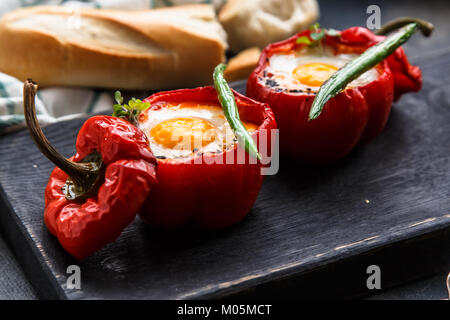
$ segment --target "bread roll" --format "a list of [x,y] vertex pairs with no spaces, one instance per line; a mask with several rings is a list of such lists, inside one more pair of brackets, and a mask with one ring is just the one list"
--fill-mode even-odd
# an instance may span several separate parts
[[230,59],[225,70],[224,75],[227,81],[235,81],[245,79],[247,79],[250,74],[256,67],[260,56],[261,51],[258,47],[254,47],[245,50]]
[[212,82],[212,74],[214,67],[225,60],[226,36],[215,15],[213,8],[208,5],[190,5],[170,8],[136,11],[128,11],[93,9],[70,9],[62,7],[33,7],[15,11],[4,16],[0,21],[0,71],[21,79],[32,78],[41,86],[82,86],[121,89],[150,89],[154,90],[204,85]]
[[231,51],[238,52],[247,48],[255,46],[262,48],[270,43],[282,40],[300,31],[315,22],[318,17],[319,12],[318,5],[316,0],[229,0],[219,13],[219,19],[228,34],[228,41]]

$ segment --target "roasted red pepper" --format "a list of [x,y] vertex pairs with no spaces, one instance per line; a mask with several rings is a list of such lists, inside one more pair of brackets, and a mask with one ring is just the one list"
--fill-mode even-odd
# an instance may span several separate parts
[[[25,114],[30,131],[42,152],[58,165],[51,174],[45,192],[45,209],[44,213],[45,223],[50,232],[56,236],[64,249],[77,259],[84,258],[116,239],[127,225],[132,222],[156,181],[155,166],[157,162],[148,145],[147,138],[140,130],[124,119],[107,116],[97,116],[87,119],[78,134],[76,145],[77,154],[69,160],[65,159],[49,146],[37,123],[34,105],[35,86],[29,81],[25,86]],[[89,171],[87,164],[91,164],[100,170]],[[87,180],[87,188],[83,185]],[[88,169],[86,174],[82,169]]]
[[98,193],[82,202],[75,202],[67,199],[61,189],[69,176],[57,166],[50,176],[45,193],[45,204],[44,219],[49,231],[57,237],[61,244],[70,254],[79,259],[83,259],[106,244],[115,240],[126,226],[133,221],[156,180],[155,166],[156,160],[150,150],[145,136],[135,127],[123,119],[107,116],[95,116],[87,120],[79,132],[76,145],[77,153],[71,160],[78,163],[95,151],[99,153],[105,165],[104,182],[98,189]]
[[[206,152],[202,154],[194,153],[188,157],[179,159],[175,158],[158,159],[158,165],[157,174],[158,184],[152,191],[145,202],[140,214],[141,218],[150,224],[165,228],[176,228],[190,222],[205,228],[222,228],[233,224],[244,218],[254,204],[263,180],[261,173],[262,162],[255,160],[253,164],[248,159],[248,154],[239,152],[236,143],[231,148],[223,152],[217,153]],[[210,87],[192,89],[186,89],[157,93],[144,100],[151,103],[150,109],[142,113],[140,121],[145,121],[148,112],[166,107],[171,104],[176,104],[186,102],[220,106],[215,88]],[[271,146],[271,129],[276,129],[276,124],[273,114],[268,105],[257,102],[234,92],[240,116],[243,121],[249,121],[257,125],[257,129],[251,134],[254,139],[262,140],[263,131],[267,130],[268,139],[264,141]],[[243,155],[247,158],[245,163],[239,163],[236,159]],[[227,159],[234,159],[234,163],[227,163]]]
[[[297,40],[302,37],[310,38],[313,31],[307,30],[296,35],[284,41],[272,44],[265,48],[262,53],[257,67],[249,77],[247,85],[247,95],[256,100],[268,103],[274,112],[280,132],[280,148],[281,152],[292,157],[309,163],[320,164],[329,163],[342,158],[350,152],[356,144],[372,139],[380,133],[386,124],[393,100],[399,98],[401,94],[411,91],[418,91],[421,87],[422,81],[420,69],[410,65],[402,48],[398,48],[389,58],[381,62],[376,68],[378,72],[378,78],[366,84],[346,89],[327,102],[320,116],[312,121],[308,121],[308,115],[316,93],[312,92],[298,93],[271,87],[267,85],[269,59],[274,53],[281,54],[299,50],[307,45]],[[322,42],[325,47],[332,49],[335,55],[342,53],[353,53],[360,54],[373,45],[383,40],[384,36],[377,36],[367,29],[360,27],[354,27],[343,31],[337,36],[326,35]]]

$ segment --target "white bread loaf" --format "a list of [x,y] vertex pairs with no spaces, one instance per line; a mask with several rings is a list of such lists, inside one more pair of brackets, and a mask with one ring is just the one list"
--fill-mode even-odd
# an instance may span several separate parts
[[270,43],[282,40],[300,31],[315,22],[319,14],[319,8],[316,0],[228,0],[219,13],[219,19],[226,31],[228,36],[228,41],[231,51],[238,52],[247,48],[256,46],[262,48]]
[[226,36],[215,15],[213,8],[208,5],[190,5],[170,8],[136,11],[128,11],[93,9],[70,9],[62,7],[34,7],[17,10],[6,15],[0,21],[0,71],[21,79],[31,78],[41,86],[82,86],[121,89],[164,89],[204,85],[212,82],[212,74],[214,67],[225,60]]

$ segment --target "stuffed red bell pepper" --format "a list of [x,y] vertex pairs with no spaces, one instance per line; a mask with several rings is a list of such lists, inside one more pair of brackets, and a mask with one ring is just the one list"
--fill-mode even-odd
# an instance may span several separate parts
[[[255,201],[263,180],[261,173],[262,162],[258,160],[249,161],[249,155],[244,152],[239,152],[237,141],[221,107],[216,90],[212,86],[193,89],[185,89],[156,93],[143,101],[151,103],[151,107],[142,113],[139,118],[139,126],[149,138],[150,146],[158,160],[157,179],[159,183],[152,191],[143,206],[140,215],[143,220],[153,225],[165,228],[174,228],[190,223],[207,228],[223,228],[238,222],[249,212]],[[254,139],[271,145],[271,129],[277,128],[273,114],[268,105],[260,103],[234,92],[240,118],[248,131]]]
[[[320,115],[311,116],[311,107],[319,90],[337,71],[356,59],[369,48],[382,42],[387,37],[376,35],[363,27],[355,27],[342,31],[320,29],[317,25],[284,41],[272,44],[263,50],[257,67],[249,77],[247,85],[247,95],[256,100],[268,103],[274,112],[280,133],[280,151],[284,154],[303,161],[316,164],[330,163],[342,158],[350,152],[356,144],[372,139],[380,133],[386,124],[392,103],[406,92],[420,90],[422,83],[421,73],[418,67],[410,65],[402,48],[396,42],[393,53],[382,52],[389,57],[384,60],[378,59],[377,64],[354,77],[344,88],[342,92],[338,92],[332,97],[327,95],[327,102]],[[403,25],[412,21],[403,21]],[[398,27],[398,23],[390,26]],[[421,24],[420,27],[429,30]],[[408,37],[416,30],[412,30]]]

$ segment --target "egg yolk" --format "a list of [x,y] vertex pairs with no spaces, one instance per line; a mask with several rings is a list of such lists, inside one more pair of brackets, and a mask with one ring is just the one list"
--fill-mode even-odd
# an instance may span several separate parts
[[332,65],[324,63],[306,63],[308,64],[303,64],[294,69],[293,74],[294,78],[303,84],[309,86],[317,87],[322,85],[322,83],[329,79],[332,74],[336,72],[338,68]]
[[252,132],[257,130],[258,129],[258,125],[255,124],[250,122],[242,121],[243,124],[247,131],[251,133]]
[[174,148],[187,150],[188,149],[192,150],[196,147],[203,147],[209,144],[215,140],[215,131],[212,124],[205,120],[197,118],[173,118],[161,122],[152,128],[150,134],[154,140],[154,141],[167,148],[174,149]]

